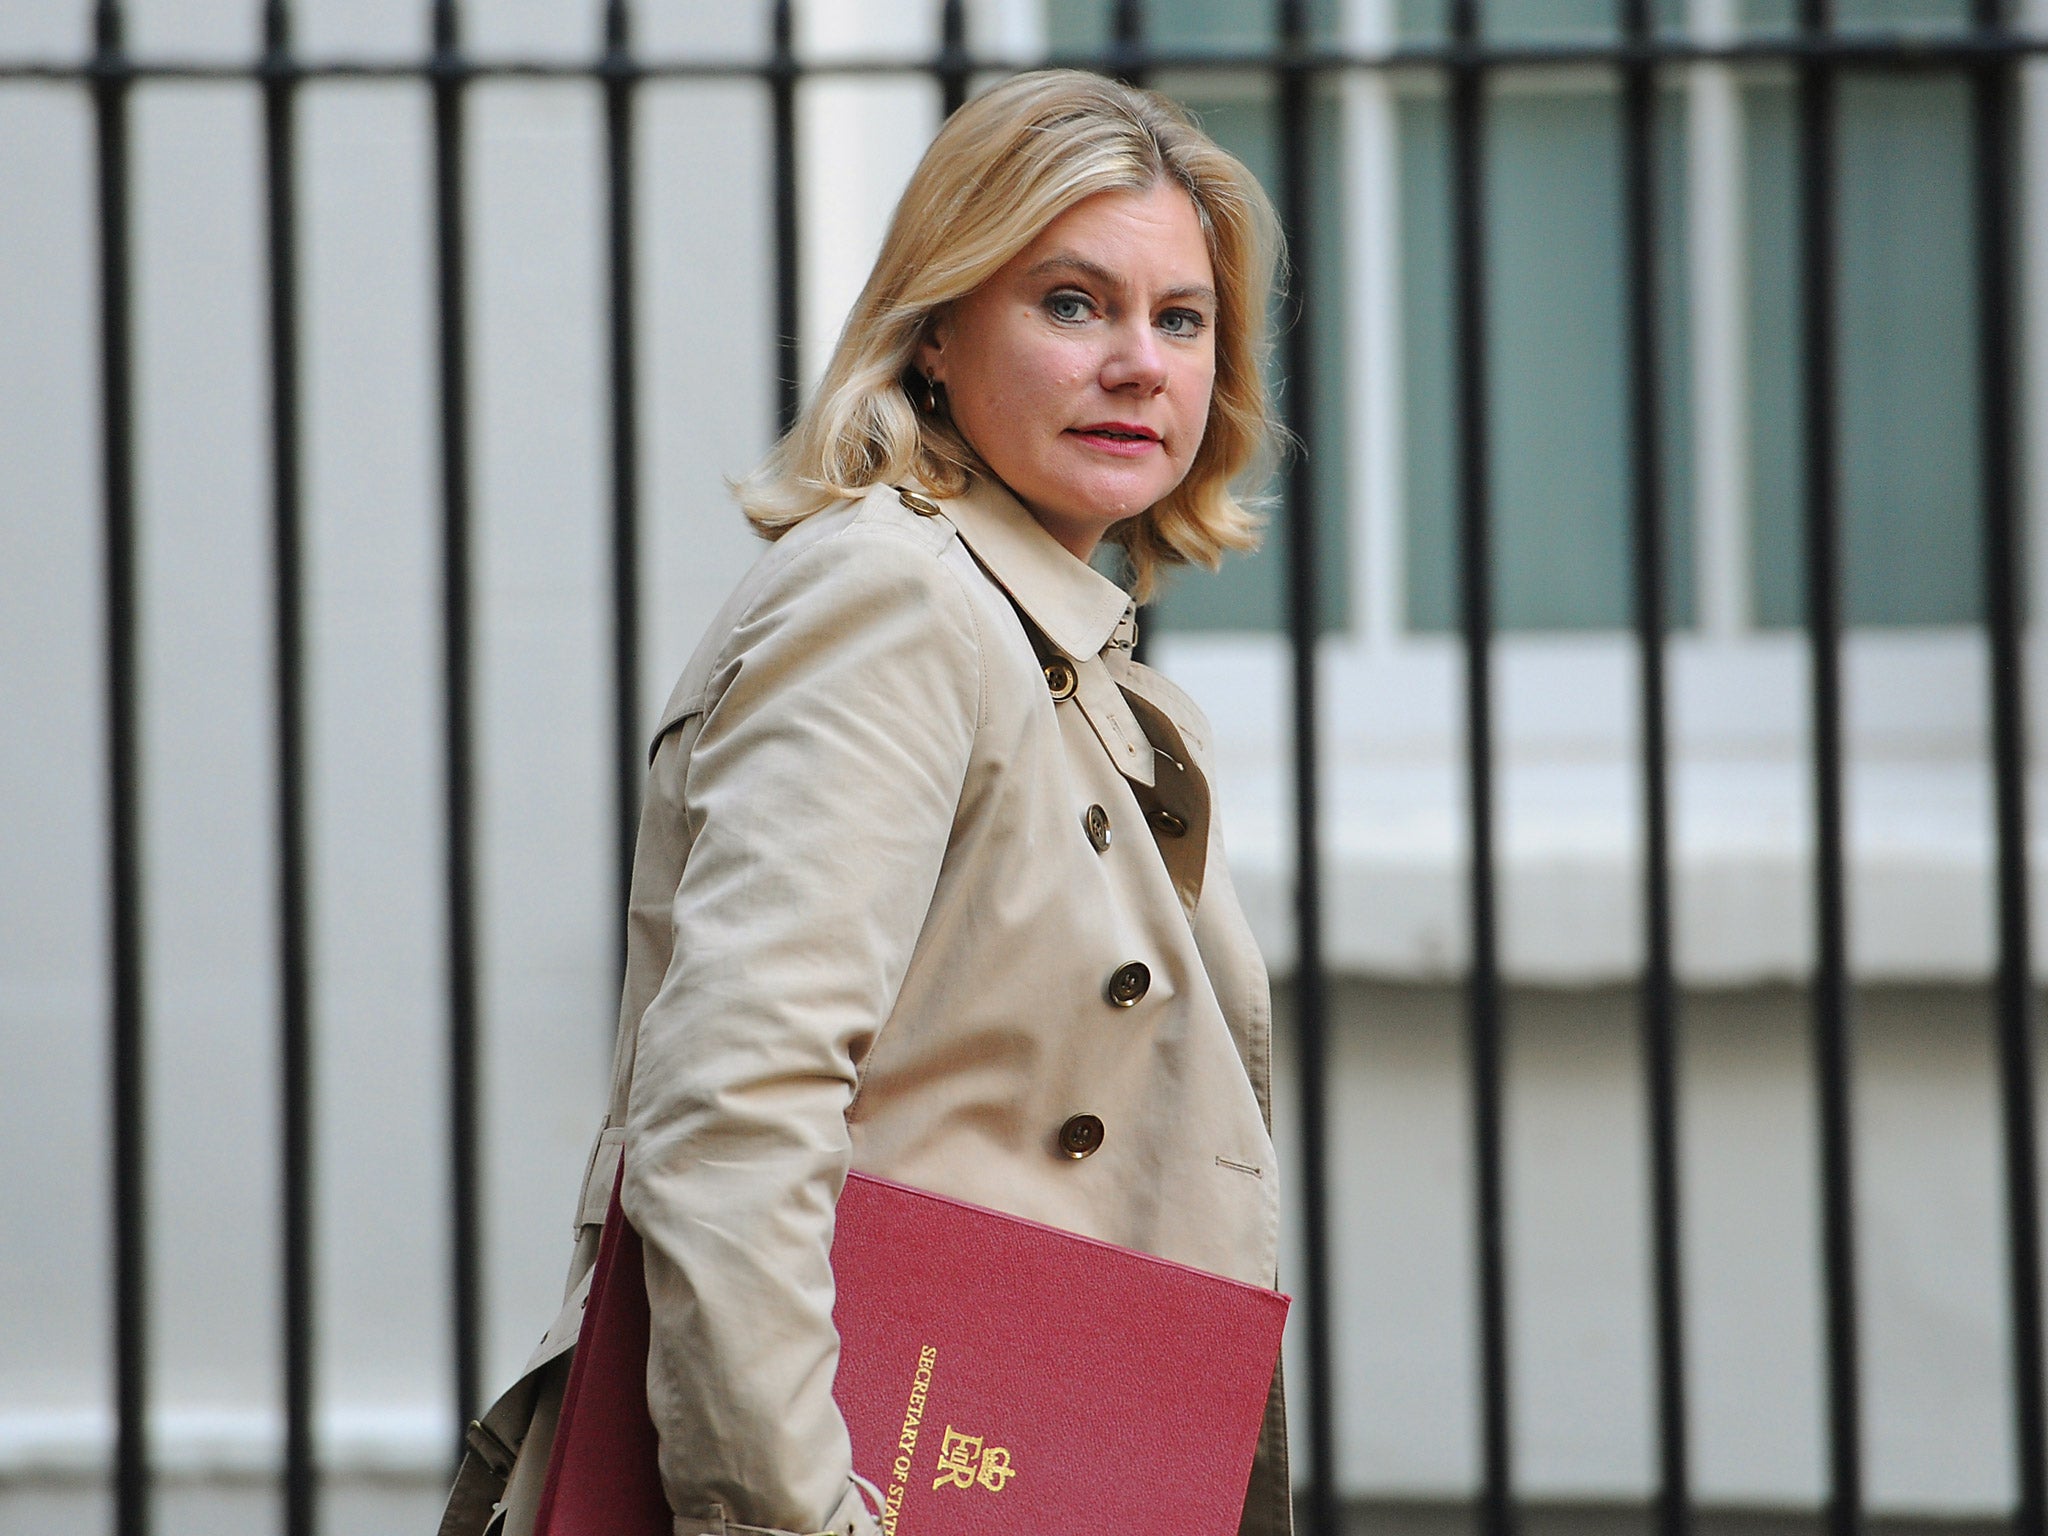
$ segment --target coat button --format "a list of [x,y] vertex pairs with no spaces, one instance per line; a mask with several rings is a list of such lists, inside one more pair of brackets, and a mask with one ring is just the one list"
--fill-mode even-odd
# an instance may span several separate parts
[[922,516],[928,517],[937,515],[941,510],[937,503],[918,493],[899,489],[899,499],[906,508]]
[[1141,962],[1132,961],[1120,966],[1110,977],[1105,988],[1105,998],[1114,1006],[1125,1008],[1133,1007],[1149,990],[1150,976],[1148,967]]
[[1091,804],[1083,814],[1083,824],[1090,843],[1098,853],[1107,851],[1112,841],[1110,818],[1104,807],[1099,804]]
[[1076,691],[1078,680],[1074,666],[1063,658],[1055,658],[1044,664],[1043,671],[1048,688],[1055,701],[1063,701],[1073,696]]
[[1100,1118],[1089,1114],[1079,1114],[1068,1119],[1058,1132],[1058,1143],[1061,1151],[1069,1158],[1079,1160],[1087,1157],[1100,1148],[1105,1134],[1104,1125]]
[[1185,835],[1188,830],[1188,824],[1185,819],[1164,808],[1155,808],[1148,815],[1149,822],[1160,834],[1168,837],[1177,838]]

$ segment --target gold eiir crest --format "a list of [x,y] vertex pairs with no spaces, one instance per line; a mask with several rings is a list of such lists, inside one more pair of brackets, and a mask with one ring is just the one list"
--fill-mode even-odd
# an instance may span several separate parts
[[[937,1461],[938,1475],[931,1485],[934,1490],[947,1487],[1000,1493],[1016,1474],[1008,1448],[986,1444],[986,1437],[966,1434],[947,1423]],[[880,1520],[886,1536],[897,1536],[903,1505],[908,1492],[924,1414],[937,1366],[937,1348],[929,1343],[921,1348],[913,1375]]]
[[964,1434],[949,1424],[945,1430],[938,1462],[939,1475],[932,1484],[933,1489],[949,1486],[970,1489],[978,1486],[999,1493],[1015,1474],[1008,1449],[998,1446],[985,1446],[983,1437]]

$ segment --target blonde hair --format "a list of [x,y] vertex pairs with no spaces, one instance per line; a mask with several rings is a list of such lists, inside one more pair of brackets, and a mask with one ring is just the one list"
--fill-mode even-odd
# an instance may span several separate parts
[[914,172],[816,393],[765,461],[733,488],[756,531],[772,539],[821,508],[881,484],[913,479],[940,495],[956,495],[987,468],[945,413],[916,408],[925,383],[914,371],[914,351],[942,307],[975,291],[1067,209],[1098,193],[1176,184],[1192,199],[1207,241],[1217,292],[1216,373],[1205,437],[1181,485],[1154,506],[1111,529],[1108,538],[1124,547],[1138,598],[1151,596],[1163,564],[1197,563],[1214,569],[1224,552],[1255,547],[1260,520],[1230,490],[1275,436],[1262,373],[1266,312],[1281,240],[1270,204],[1250,172],[1165,97],[1080,71],[1045,70],[1016,76],[964,105],[945,123]]

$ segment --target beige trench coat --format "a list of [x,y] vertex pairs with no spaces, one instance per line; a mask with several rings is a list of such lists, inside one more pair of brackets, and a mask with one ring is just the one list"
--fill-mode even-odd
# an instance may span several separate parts
[[[863,1533],[877,1529],[853,1480],[848,1437],[831,1395],[837,1357],[828,1256],[835,1201],[850,1166],[1265,1286],[1275,1283],[1279,1215],[1269,1111],[1270,1010],[1266,974],[1225,870],[1209,788],[1206,722],[1183,693],[1130,658],[1131,611],[1124,591],[1066,552],[998,485],[939,502],[885,488],[807,519],[769,548],[718,616],[670,699],[656,737],[634,870],[614,1105],[585,1184],[575,1279],[584,1275],[622,1141],[625,1211],[643,1238],[654,1333],[648,1385],[677,1536],[754,1530]],[[1250,1536],[1289,1531],[1284,1432],[1277,1381],[1241,1527]],[[506,1496],[509,1532],[529,1521],[564,1365],[558,1357],[538,1378],[538,1410]],[[574,1290],[541,1359],[574,1336]]]

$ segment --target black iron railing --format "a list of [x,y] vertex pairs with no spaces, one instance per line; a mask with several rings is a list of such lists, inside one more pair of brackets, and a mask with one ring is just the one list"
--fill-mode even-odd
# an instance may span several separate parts
[[[1118,0],[1106,49],[1049,61],[1141,79],[1162,70],[1263,72],[1276,86],[1280,184],[1275,189],[1295,258],[1281,397],[1289,426],[1312,443],[1310,336],[1321,284],[1312,266],[1310,94],[1318,80],[1367,69],[1432,71],[1446,81],[1453,213],[1450,240],[1470,827],[1470,1063],[1478,1211],[1482,1527],[1487,1536],[1515,1528],[1502,1156],[1502,998],[1495,879],[1485,203],[1482,161],[1488,75],[1504,68],[1603,66],[1621,83],[1629,481],[1644,801],[1645,950],[1640,1033],[1646,1062],[1656,1365],[1657,1523],[1665,1536],[1683,1536],[1690,1519],[1664,647],[1666,522],[1661,501],[1653,96],[1660,73],[1694,64],[1778,61],[1794,68],[1799,114],[1807,625],[1811,653],[1818,954],[1813,995],[1825,1267],[1829,1521],[1832,1536],[1853,1536],[1863,1522],[1851,1160],[1852,1011],[1844,891],[1834,145],[1836,83],[1846,70],[1943,71],[1967,77],[1973,91],[1984,587],[1996,804],[1998,1011],[2009,1261],[2017,1536],[2048,1536],[2032,992],[2030,978],[2017,437],[2015,102],[2019,64],[2048,44],[2012,31],[1999,0],[1975,0],[1969,28],[1933,37],[1835,31],[1830,0],[1802,0],[1796,33],[1723,42],[1659,35],[1647,0],[1619,0],[1613,38],[1541,45],[1488,38],[1479,0],[1452,0],[1445,39],[1368,53],[1319,45],[1304,0],[1274,0],[1275,44],[1264,50],[1183,50],[1147,47],[1144,6]],[[130,90],[137,82],[233,81],[261,92],[267,222],[275,637],[285,1529],[300,1536],[315,1528],[316,1458],[296,133],[298,87],[311,80],[402,79],[423,82],[432,96],[438,338],[454,1397],[464,1418],[481,1406],[468,233],[464,222],[465,98],[480,79],[535,78],[592,82],[602,90],[608,171],[607,260],[616,851],[622,890],[633,840],[643,721],[639,718],[640,460],[632,197],[637,88],[653,80],[755,81],[770,100],[778,419],[790,423],[798,406],[797,86],[802,79],[926,72],[949,111],[966,97],[972,73],[1027,67],[1027,61],[970,57],[963,0],[940,4],[937,55],[828,62],[798,58],[788,0],[773,6],[772,50],[764,59],[638,58],[624,0],[608,0],[599,52],[589,61],[481,60],[465,54],[454,0],[434,0],[431,54],[394,63],[297,56],[285,0],[265,0],[261,57],[245,64],[138,59],[125,48],[119,0],[98,0],[92,56],[82,60],[0,62],[0,83],[69,82],[89,94],[96,111],[107,741],[139,739],[131,271]],[[1286,587],[1293,663],[1295,826],[1306,1382],[1298,1384],[1297,1418],[1306,1423],[1304,1523],[1317,1536],[1336,1532],[1324,1063],[1314,481],[1298,455],[1288,474]],[[107,792],[117,1529],[138,1536],[151,1527],[141,778],[136,753],[109,750]]]

